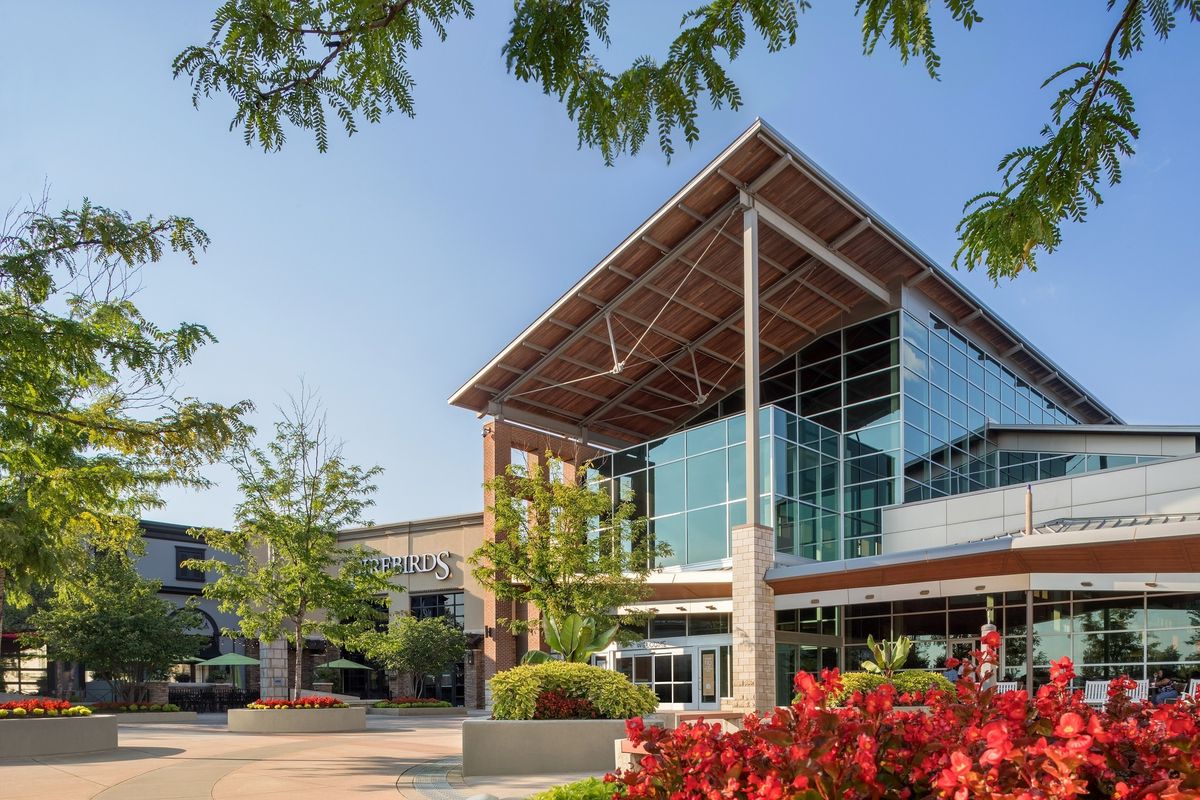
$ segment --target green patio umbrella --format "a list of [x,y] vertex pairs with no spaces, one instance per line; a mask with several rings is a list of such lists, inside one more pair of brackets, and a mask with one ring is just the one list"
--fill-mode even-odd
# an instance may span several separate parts
[[231,652],[207,660],[196,662],[201,666],[259,666],[261,662],[257,659]]
[[317,665],[316,668],[346,669],[371,670],[374,668],[346,659],[338,659],[333,661]]

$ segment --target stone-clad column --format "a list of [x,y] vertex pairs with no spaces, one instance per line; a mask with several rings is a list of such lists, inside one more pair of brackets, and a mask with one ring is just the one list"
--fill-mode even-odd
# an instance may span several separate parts
[[733,610],[732,625],[732,686],[735,707],[741,710],[767,711],[775,707],[775,628],[773,591],[763,578],[774,561],[773,530],[765,526],[741,525],[732,529],[732,560],[733,564],[732,587]]
[[272,642],[260,641],[259,649],[260,667],[260,698],[290,698],[289,665],[289,657],[287,641],[282,638]]
[[[497,599],[490,591],[484,598],[484,614],[485,636],[483,643],[483,680],[488,681],[499,672],[516,665],[516,640],[506,627],[498,625],[498,618],[514,618],[513,601]],[[490,482],[497,476],[504,474],[511,461],[512,442],[509,427],[502,422],[492,421],[483,427],[483,462],[485,483]],[[494,495],[486,490],[484,496],[484,538],[494,540],[496,536],[494,514],[487,510],[494,504]]]

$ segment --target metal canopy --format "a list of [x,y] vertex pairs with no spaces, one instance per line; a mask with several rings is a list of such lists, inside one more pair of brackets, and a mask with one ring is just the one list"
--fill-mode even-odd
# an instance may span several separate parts
[[902,291],[923,291],[963,328],[1026,371],[1029,378],[1088,423],[1118,422],[1117,417],[920,251],[761,120],[757,121],[449,399],[453,405],[605,446],[617,447],[666,434],[743,384],[744,345],[743,248],[739,229],[743,211],[754,208],[759,218],[758,330],[762,373],[822,333],[856,319],[899,307]]

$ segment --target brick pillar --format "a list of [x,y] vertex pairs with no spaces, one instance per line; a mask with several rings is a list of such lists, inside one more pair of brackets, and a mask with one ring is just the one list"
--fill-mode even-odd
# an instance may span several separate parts
[[288,698],[291,685],[289,681],[289,649],[286,639],[281,639],[270,642],[261,641],[259,645],[260,665],[260,697],[265,698]]
[[464,672],[464,706],[468,709],[474,709],[483,708],[482,675],[482,650],[467,650],[465,657]]
[[[483,677],[486,682],[500,672],[516,665],[516,640],[507,628],[497,625],[498,618],[515,618],[515,611],[512,601],[498,599],[489,593],[484,596],[484,614],[485,636],[483,646]],[[512,441],[509,427],[499,420],[484,424],[483,443],[484,482],[491,482],[496,476],[503,475],[511,462]],[[484,539],[495,540],[495,516],[487,510],[496,502],[491,492],[484,490]]]
[[147,703],[161,705],[169,702],[169,685],[167,681],[149,681],[144,684],[147,691]]
[[733,618],[732,687],[735,707],[744,710],[766,711],[775,708],[775,627],[773,591],[764,580],[765,572],[773,565],[774,551],[773,544],[774,532],[770,527],[742,525],[732,529],[732,549],[733,573],[732,580]]

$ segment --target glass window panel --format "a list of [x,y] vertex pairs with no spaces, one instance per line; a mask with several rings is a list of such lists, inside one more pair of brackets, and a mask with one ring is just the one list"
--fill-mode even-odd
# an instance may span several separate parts
[[1078,634],[1074,636],[1074,661],[1078,664],[1141,664],[1143,660],[1143,635],[1141,631],[1135,632],[1105,633],[1082,635]]
[[813,417],[813,421],[822,426],[838,431],[843,430],[841,415],[841,410],[819,415]]
[[[695,636],[704,635],[726,634],[730,632],[731,614],[714,613],[716,614],[696,614],[688,616],[688,623],[689,635]],[[686,679],[690,680],[690,675]]]
[[975,356],[968,358],[968,368],[967,377],[970,382],[982,388],[984,380],[984,367],[982,359],[982,355],[977,349],[972,348],[975,352]]
[[949,390],[950,386],[951,374],[946,367],[940,364],[934,363],[930,366],[930,384],[943,390]]
[[946,656],[946,640],[942,638],[929,636],[931,637],[917,637],[903,667],[907,669],[940,670],[944,667]]
[[772,378],[782,376],[788,373],[794,373],[796,370],[796,357],[793,355],[784,358],[763,373],[763,378]]
[[898,346],[896,341],[879,345],[875,345],[845,356],[845,370],[847,378],[859,376],[885,368],[898,365]]
[[1164,595],[1150,594],[1147,599],[1148,612],[1147,628],[1167,628],[1189,626],[1200,626],[1200,594],[1178,595]]
[[1152,631],[1147,634],[1147,662],[1176,663],[1183,661],[1200,661],[1200,630],[1194,627],[1176,629],[1164,629]]
[[845,347],[846,351],[854,350],[869,345],[895,338],[898,334],[898,316],[893,313],[845,328]]
[[653,664],[650,656],[637,656],[633,658],[634,666],[633,679],[635,683],[650,683],[653,679]]
[[952,372],[966,376],[966,354],[956,349],[951,349],[949,353],[949,366]]
[[[663,638],[672,638],[686,636],[686,617],[682,615],[657,615],[650,620],[650,637],[656,639]],[[656,680],[670,680],[670,669],[669,656],[658,656],[669,660],[664,664],[656,664]],[[665,668],[666,675],[658,674],[660,667]]]
[[690,457],[686,460],[687,470],[687,505],[689,509],[726,502],[726,452],[722,450],[707,453],[703,455]]
[[802,365],[821,361],[841,353],[841,331],[835,331],[816,340],[805,347],[800,351],[799,360]]
[[[929,354],[935,362],[944,365],[948,359],[948,352],[949,348],[947,342],[943,339],[936,336],[931,336],[929,340]],[[936,327],[933,333],[937,333]],[[931,363],[931,369],[935,366]]]
[[869,481],[886,478],[893,478],[897,476],[897,464],[899,455],[897,451],[889,451],[847,460],[844,469],[845,481],[849,484]]
[[688,538],[687,563],[697,563],[725,558],[728,554],[727,542],[729,529],[726,514],[726,507],[722,505],[687,513],[687,530]]
[[646,446],[638,446],[614,453],[611,456],[614,475],[626,474],[632,471],[646,468]]
[[[687,683],[677,683],[673,685],[673,692],[674,702],[678,704],[692,703],[692,695],[693,687],[691,682]],[[690,655],[688,657],[690,662]]]
[[849,487],[845,490],[846,508],[852,510],[874,508],[893,504],[895,500],[895,481],[880,481]]
[[894,396],[878,400],[871,401],[854,406],[848,407],[844,410],[846,430],[852,431],[862,428],[887,422],[899,420],[899,398]]
[[912,400],[906,399],[904,416],[906,421],[917,428],[924,431],[928,429],[929,421],[929,411],[925,406]]
[[686,431],[686,449],[690,456],[726,446],[725,431],[725,423],[722,421]]
[[1139,630],[1144,627],[1145,613],[1143,609],[1143,600],[1141,596],[1132,598],[1112,599],[1075,603],[1073,609],[1073,629],[1077,632],[1117,631]]
[[653,516],[682,512],[685,507],[685,469],[684,462],[679,461],[653,468],[648,471],[648,483],[647,487],[649,514]]
[[903,373],[903,386],[906,396],[913,399],[924,403],[928,402],[928,382],[923,378],[915,374],[906,368]]
[[648,460],[651,465],[664,463],[682,458],[684,454],[684,448],[685,434],[681,433],[648,444]]
[[945,416],[949,416],[949,397],[945,391],[935,388],[931,388],[930,393],[930,408],[935,411]]
[[794,500],[777,500],[775,506],[775,527],[776,533],[775,550],[779,552],[794,554],[797,546],[799,519],[799,503]]
[[840,357],[823,362],[801,368],[799,372],[799,387],[801,391],[807,391],[825,386],[840,381],[842,376],[841,370],[842,364]]
[[862,377],[845,381],[845,403],[849,405],[897,393],[899,389],[899,381],[898,370],[893,369]]
[[930,416],[930,425],[929,429],[931,437],[943,442],[947,442],[950,440],[949,431],[949,420],[940,414],[933,412]]
[[728,495],[729,499],[745,498],[746,472],[745,474],[746,461],[745,444],[731,446],[726,452],[728,465]]
[[660,683],[653,686],[654,691],[660,703],[672,703],[673,699],[672,684],[668,683]]
[[904,340],[923,351],[926,350],[928,341],[928,333],[926,327],[912,316],[906,312],[901,314],[902,324],[902,332]]
[[988,623],[986,609],[978,608],[974,609],[951,611],[948,616],[949,634],[953,637],[979,637],[982,626]]
[[982,389],[973,384],[968,386],[967,400],[968,404],[972,409],[982,413],[985,411],[985,397]]
[[683,514],[679,514],[666,517],[651,520],[649,527],[655,544],[665,544],[670,547],[671,551],[670,555],[660,557],[655,561],[658,567],[676,566],[685,563],[686,551],[685,518]]
[[616,493],[615,500],[621,503],[633,503],[636,517],[643,517],[647,515],[648,498],[646,489],[647,483],[647,473],[643,471],[614,478],[614,484]]
[[900,428],[899,424],[891,424],[857,431],[846,435],[845,440],[845,454],[847,458],[870,454],[882,451],[899,449]]
[[805,416],[815,416],[842,406],[842,391],[840,383],[800,395],[799,402],[800,413]]
[[846,620],[846,639],[850,642],[865,642],[869,634],[877,641],[881,639],[888,639],[891,635],[891,622],[889,617],[869,617],[867,618],[854,618]]
[[943,611],[936,613],[899,615],[894,617],[893,622],[895,638],[905,634],[910,637],[919,636],[932,636],[944,638],[946,634],[946,615]]

